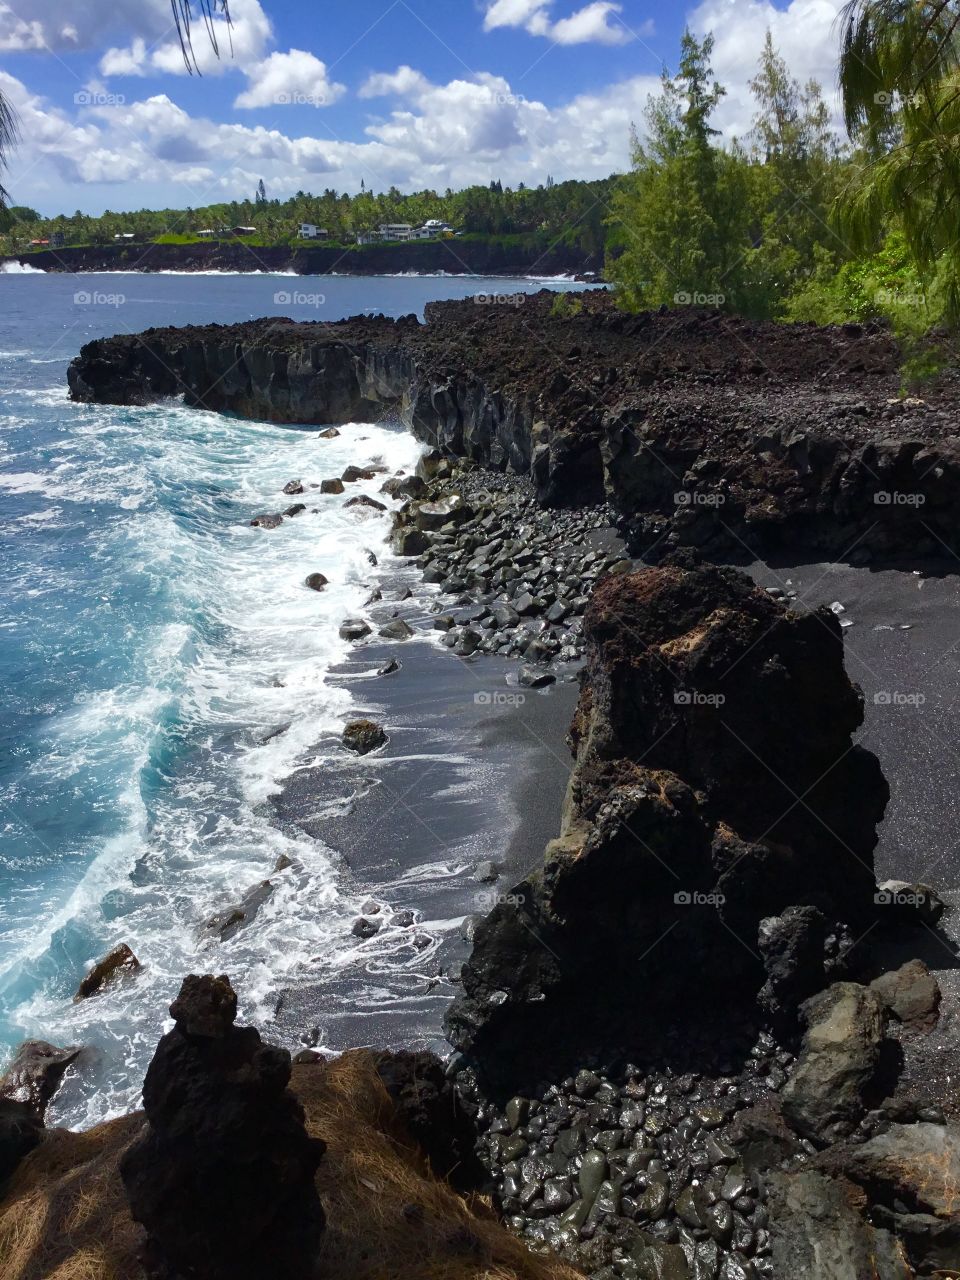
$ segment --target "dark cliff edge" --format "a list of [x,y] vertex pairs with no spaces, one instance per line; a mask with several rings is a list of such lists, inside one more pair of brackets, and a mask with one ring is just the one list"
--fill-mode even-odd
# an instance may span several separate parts
[[19,262],[49,272],[171,271],[290,272],[302,275],[386,275],[406,273],[495,276],[575,275],[602,270],[602,259],[574,247],[535,238],[517,237],[507,245],[495,237],[487,239],[421,241],[401,244],[334,246],[315,244],[256,246],[237,241],[208,242],[189,244],[123,244],[99,246],[75,246],[11,255],[2,261]]
[[81,401],[138,404],[182,394],[190,404],[288,423],[332,423],[395,414],[423,441],[486,466],[529,474],[541,503],[560,506],[608,499],[620,515],[634,553],[654,558],[680,545],[695,546],[713,558],[804,548],[861,563],[880,556],[930,554],[953,548],[960,475],[956,385],[950,380],[922,398],[900,395],[900,351],[892,335],[881,326],[777,326],[694,309],[623,315],[604,290],[579,295],[574,314],[547,291],[520,299],[430,303],[423,326],[414,319],[357,318],[330,325],[266,319],[238,325],[156,329],[87,343],[69,369],[70,396]]

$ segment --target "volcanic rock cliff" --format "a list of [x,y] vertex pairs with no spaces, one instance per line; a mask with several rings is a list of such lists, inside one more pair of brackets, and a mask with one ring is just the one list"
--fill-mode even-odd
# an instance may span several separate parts
[[560,505],[609,499],[621,514],[635,551],[653,556],[685,543],[715,554],[801,546],[855,559],[896,552],[933,552],[953,543],[953,507],[960,490],[955,388],[948,386],[925,400],[900,396],[900,352],[890,333],[879,326],[777,326],[693,309],[626,316],[604,291],[588,292],[558,309],[557,294],[502,294],[428,305],[425,326],[414,319],[358,318],[329,325],[266,319],[239,325],[158,329],[87,343],[68,371],[73,399],[138,405],[175,394],[198,406],[278,421],[331,424],[395,413],[424,441],[491,467],[530,474],[542,503]]

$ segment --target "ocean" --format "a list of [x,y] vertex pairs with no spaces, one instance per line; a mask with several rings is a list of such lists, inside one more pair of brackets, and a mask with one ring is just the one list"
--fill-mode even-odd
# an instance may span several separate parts
[[[428,300],[537,290],[543,282],[445,278],[320,278],[240,275],[52,275],[23,271],[0,276],[0,1066],[26,1037],[86,1046],[84,1065],[51,1109],[50,1122],[84,1127],[134,1106],[171,998],[187,971],[228,971],[241,993],[241,1016],[262,1023],[307,959],[335,973],[359,905],[324,842],[278,823],[268,800],[298,768],[322,765],[314,744],[349,718],[354,694],[331,673],[348,655],[337,628],[396,565],[384,543],[390,513],[361,519],[333,494],[286,499],[280,491],[288,479],[339,475],[348,464],[375,461],[390,471],[414,466],[421,446],[397,424],[350,424],[334,439],[320,439],[317,428],[293,428],[186,409],[176,401],[139,409],[77,405],[67,399],[66,366],[85,341],[157,325],[239,321],[270,314],[329,321],[364,312],[421,313]],[[293,862],[251,927],[214,947],[201,931],[204,921],[270,874],[281,855]],[[119,941],[129,941],[144,967],[137,977],[82,1003],[72,998],[88,967]],[[252,516],[302,500],[311,510],[273,532],[250,527]],[[304,576],[318,569],[331,580],[322,594],[304,588]],[[379,495],[381,475],[350,490]]]

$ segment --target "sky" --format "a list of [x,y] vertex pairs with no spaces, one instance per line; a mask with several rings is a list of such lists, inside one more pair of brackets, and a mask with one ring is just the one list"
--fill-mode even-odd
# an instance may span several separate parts
[[715,36],[714,69],[728,91],[716,117],[727,138],[749,131],[752,111],[748,85],[768,27],[795,77],[820,79],[831,103],[835,97],[839,0],[704,0],[691,8],[665,0],[275,0],[231,0],[232,33],[217,21],[218,59],[201,25],[193,33],[200,74],[187,75],[168,0],[0,0],[0,89],[19,110],[23,134],[4,181],[13,201],[44,213],[191,207],[252,196],[261,177],[271,198],[324,189],[447,189],[498,179],[505,185],[605,176],[629,166],[630,132],[665,66],[675,69],[683,26]]

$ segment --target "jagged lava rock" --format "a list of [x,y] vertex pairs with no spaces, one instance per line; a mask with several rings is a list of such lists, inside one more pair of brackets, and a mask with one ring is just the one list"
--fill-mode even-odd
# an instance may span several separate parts
[[184,1276],[207,1280],[261,1280],[265,1275],[298,1278],[311,1274],[325,1219],[313,1181],[325,1145],[305,1132],[303,1107],[287,1088],[292,1068],[287,1051],[264,1044],[255,1028],[234,1026],[237,1000],[227,978],[187,976],[170,1010],[177,1026],[161,1039],[145,1078],[143,1096],[149,1127],[121,1158],[121,1173],[133,1216],[145,1227],[155,1257]]
[[841,630],[833,614],[788,611],[733,569],[672,565],[604,580],[596,590],[585,619],[587,668],[571,733],[576,761],[565,802],[561,836],[547,847],[543,866],[525,880],[477,927],[473,953],[463,972],[464,995],[448,1011],[447,1030],[455,1046],[473,1055],[502,1086],[516,1092],[522,1076],[561,1059],[574,1069],[600,1045],[628,1047],[649,1018],[691,1016],[719,999],[732,1011],[753,1005],[766,974],[757,948],[760,922],[794,905],[815,907],[829,920],[861,925],[873,912],[873,849],[889,792],[875,757],[850,742],[863,717],[862,695],[844,672]]

